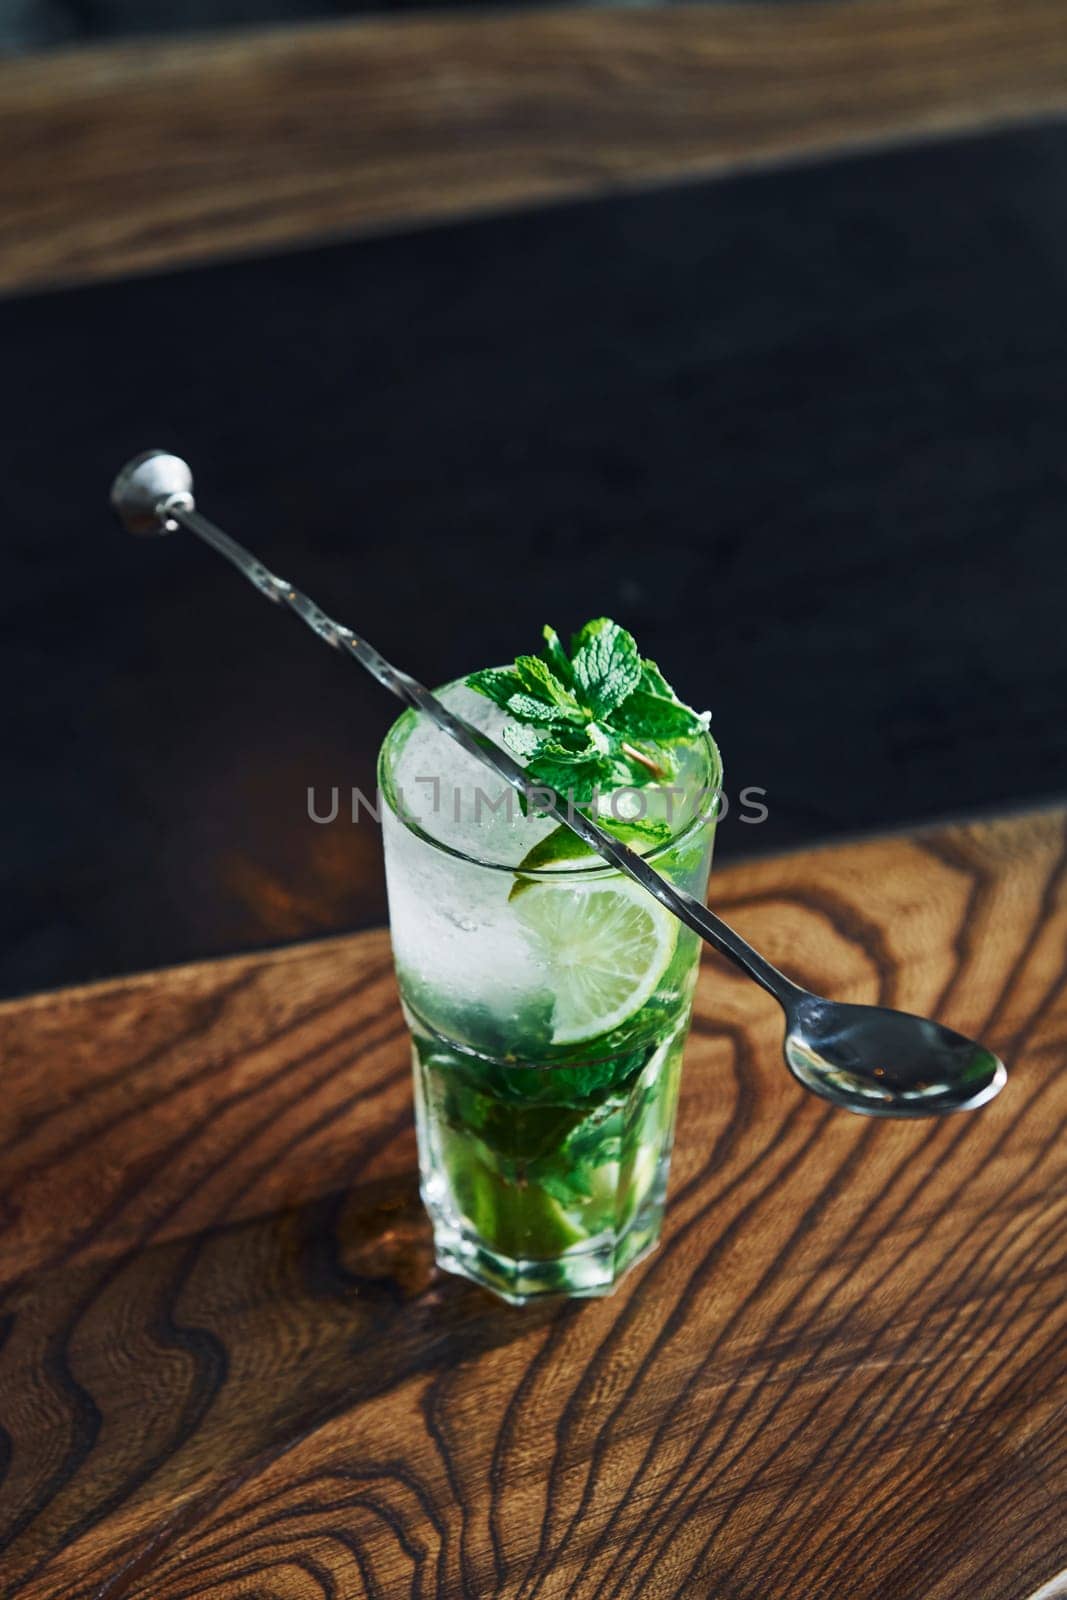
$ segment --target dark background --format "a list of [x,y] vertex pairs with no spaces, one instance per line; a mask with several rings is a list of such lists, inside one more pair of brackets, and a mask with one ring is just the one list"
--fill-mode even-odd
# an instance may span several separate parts
[[307,785],[373,785],[373,752],[395,709],[384,694],[187,537],[135,542],[112,522],[105,499],[115,469],[149,444],[177,449],[195,464],[201,507],[338,615],[433,683],[536,645],[543,620],[565,630],[605,610],[630,626],[688,699],[712,706],[731,791],[763,785],[771,815],[763,826],[723,825],[720,858],[1046,800],[1062,793],[1065,767],[1067,508],[1067,128],[1047,128],[504,218],[5,303],[0,308],[6,411],[0,457],[7,576],[4,588],[2,987],[11,992],[378,921],[384,913],[376,829],[308,822]]

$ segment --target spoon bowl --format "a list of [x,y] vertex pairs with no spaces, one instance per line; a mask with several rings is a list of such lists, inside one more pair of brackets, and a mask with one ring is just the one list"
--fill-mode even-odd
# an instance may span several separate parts
[[786,1064],[803,1086],[838,1106],[863,1115],[915,1118],[977,1108],[993,1098],[1007,1081],[1005,1064],[988,1048],[937,1022],[885,1007],[834,1002],[805,992],[786,1005],[787,1028],[784,1049]]

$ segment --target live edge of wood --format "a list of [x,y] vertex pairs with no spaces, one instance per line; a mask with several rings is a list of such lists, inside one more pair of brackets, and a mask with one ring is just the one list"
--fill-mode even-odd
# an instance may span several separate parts
[[101,47],[0,64],[0,209],[7,237],[0,261],[0,290],[24,289],[197,261],[475,212],[620,189],[901,140],[1000,127],[1067,111],[1067,22],[1061,0],[825,0],[819,4],[627,8],[563,7],[499,15],[410,17]]
[[983,1112],[935,1124],[865,1122],[810,1099],[780,1066],[778,1012],[767,998],[709,956],[700,978],[663,1245],[609,1300],[513,1310],[436,1271],[417,1191],[407,1055],[384,931],[33,998],[0,1007],[5,1093],[1,1102],[0,1568],[8,1594],[35,1600],[450,1596],[592,1600],[592,1596],[1022,1600],[1067,1564],[1064,1243],[1067,1155],[1065,814],[1051,813],[845,846],[732,869],[714,879],[713,903],[807,984],[933,1013],[989,1040],[1011,1063],[1009,1088]]

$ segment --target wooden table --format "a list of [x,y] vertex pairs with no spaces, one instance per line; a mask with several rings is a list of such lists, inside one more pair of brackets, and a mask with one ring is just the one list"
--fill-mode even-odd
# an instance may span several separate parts
[[0,291],[64,283],[522,205],[730,172],[844,150],[1017,125],[1067,112],[1067,20],[1059,0],[821,0],[814,4],[621,8],[555,6],[502,14],[407,16],[62,52],[0,65],[0,209],[7,235],[0,261]]
[[817,851],[722,872],[712,902],[803,980],[839,995],[925,1009],[989,1040],[1010,1061],[1010,1087],[982,1113],[934,1124],[866,1122],[806,1096],[780,1065],[778,1012],[762,993],[708,957],[700,980],[663,1246],[610,1300],[514,1310],[436,1270],[417,1192],[407,1057],[384,931],[32,998],[0,1009],[4,1064],[0,1409],[5,1593],[33,1600],[458,1597],[565,1600],[714,1596],[716,1600],[1023,1600],[1067,1565],[1065,1216],[1067,813],[1047,813]]

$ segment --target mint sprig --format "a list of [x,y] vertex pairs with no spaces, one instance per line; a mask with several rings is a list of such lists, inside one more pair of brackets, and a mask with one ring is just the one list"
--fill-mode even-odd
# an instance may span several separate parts
[[466,684],[494,701],[515,721],[501,735],[510,751],[524,761],[531,784],[545,784],[570,797],[575,805],[589,804],[598,793],[672,780],[677,770],[672,746],[705,730],[709,718],[680,702],[654,661],[641,657],[633,635],[608,618],[588,621],[572,638],[569,653],[552,627],[543,629],[545,647],[542,656],[520,655],[512,666],[471,673]]

